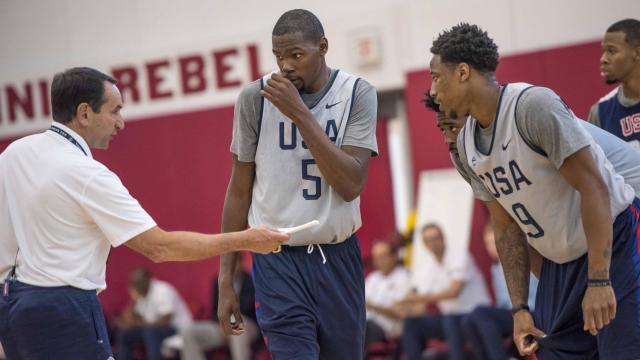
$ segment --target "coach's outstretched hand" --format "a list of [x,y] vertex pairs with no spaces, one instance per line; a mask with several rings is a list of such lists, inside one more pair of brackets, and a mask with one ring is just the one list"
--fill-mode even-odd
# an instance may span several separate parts
[[263,254],[267,254],[279,249],[282,243],[289,240],[289,235],[273,229],[265,227],[258,227],[246,230],[248,237],[248,242],[246,246],[246,250]]
[[535,338],[541,338],[545,336],[544,332],[537,328],[535,326],[531,313],[528,311],[523,310],[514,314],[514,330],[513,339],[521,356],[526,356],[535,353],[539,347],[539,345]]
[[617,305],[614,291],[611,286],[605,286],[601,287],[587,287],[582,303],[583,316],[584,322],[584,330],[589,332],[595,336],[602,328],[610,323],[616,316]]

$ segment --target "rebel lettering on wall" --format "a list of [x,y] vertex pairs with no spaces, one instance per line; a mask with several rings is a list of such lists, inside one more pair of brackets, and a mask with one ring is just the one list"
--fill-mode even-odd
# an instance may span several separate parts
[[[259,52],[256,43],[242,46],[227,47],[207,52],[193,52],[172,57],[155,58],[139,63],[103,67],[93,66],[100,70],[111,74],[117,81],[127,107],[145,106],[173,100],[178,101],[187,97],[202,96],[217,96],[214,94],[229,90],[239,91],[244,83],[260,78],[265,72],[260,70]],[[26,123],[42,122],[43,130],[51,120],[50,97],[50,85],[53,75],[45,79],[29,80],[0,84],[0,138],[6,137],[8,127],[12,128],[11,134],[19,134],[16,128]]]

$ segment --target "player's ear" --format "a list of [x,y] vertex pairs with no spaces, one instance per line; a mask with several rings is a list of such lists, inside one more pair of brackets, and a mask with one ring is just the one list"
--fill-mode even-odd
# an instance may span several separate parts
[[319,46],[321,55],[326,55],[326,54],[328,51],[328,39],[325,37],[323,35],[320,39],[320,43]]
[[459,63],[456,69],[456,74],[459,78],[461,82],[463,82],[467,81],[470,75],[470,68],[468,64],[466,63]]

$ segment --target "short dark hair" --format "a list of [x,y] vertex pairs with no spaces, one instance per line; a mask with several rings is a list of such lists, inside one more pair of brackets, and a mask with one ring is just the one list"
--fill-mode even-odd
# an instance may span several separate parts
[[621,20],[611,25],[607,30],[607,32],[623,32],[625,35],[625,41],[629,44],[633,46],[640,46],[640,21],[635,19],[627,19]]
[[435,55],[440,55],[442,63],[466,63],[474,69],[483,73],[491,72],[495,72],[499,63],[498,47],[488,35],[489,34],[476,25],[471,25],[467,23],[461,23],[441,33],[434,41],[430,50]]
[[423,102],[424,103],[426,108],[434,112],[438,113],[440,112],[439,105],[435,100],[435,99],[430,93],[430,89],[429,89],[425,92]]
[[300,32],[302,33],[303,39],[316,42],[320,40],[324,35],[324,30],[322,25],[318,18],[314,14],[307,10],[303,9],[294,9],[286,12],[278,19],[273,29],[272,34],[274,36],[278,36]]
[[76,67],[67,70],[54,76],[51,87],[51,93],[52,115],[54,121],[65,124],[70,122],[74,116],[78,106],[82,103],[88,103],[93,111],[97,113],[106,100],[104,97],[104,82],[107,81],[113,84],[118,83],[114,78],[99,71],[88,67]]

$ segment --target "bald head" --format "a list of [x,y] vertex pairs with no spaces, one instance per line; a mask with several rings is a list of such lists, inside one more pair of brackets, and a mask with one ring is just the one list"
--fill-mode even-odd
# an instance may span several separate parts
[[378,241],[373,244],[371,253],[372,257],[373,264],[375,269],[380,271],[386,275],[392,272],[398,263],[398,259],[394,247],[388,242]]

